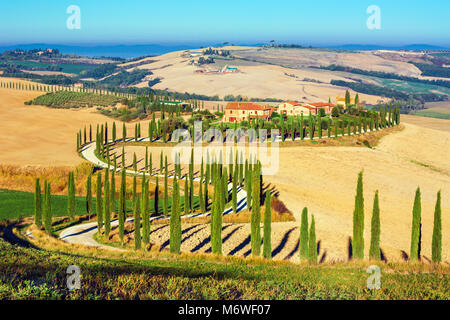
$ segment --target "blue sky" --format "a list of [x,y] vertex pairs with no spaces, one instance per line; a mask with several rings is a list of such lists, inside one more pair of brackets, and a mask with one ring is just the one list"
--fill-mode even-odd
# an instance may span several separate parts
[[[398,45],[421,43],[450,46],[450,1],[446,0],[315,0],[311,1],[299,0],[240,0],[210,1],[197,0],[185,1],[139,0],[133,1],[117,0],[26,0],[24,1],[3,1],[0,5],[0,44],[39,43],[80,44],[194,43],[218,43],[226,41],[234,43],[263,43],[273,39],[281,43],[295,43],[307,45],[333,45],[354,43],[367,44]],[[69,16],[66,12],[68,5],[78,5],[81,10],[81,30],[68,30],[65,22]],[[369,16],[366,12],[368,5],[378,5],[381,11],[381,30],[369,30],[366,26],[366,21]]]

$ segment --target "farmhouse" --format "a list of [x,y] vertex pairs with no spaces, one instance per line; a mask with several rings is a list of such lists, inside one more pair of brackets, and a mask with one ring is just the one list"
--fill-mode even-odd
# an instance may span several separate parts
[[261,105],[250,102],[229,102],[224,110],[223,121],[226,122],[238,122],[246,120],[247,121],[253,119],[263,119],[268,120],[274,110],[272,107],[266,106]]
[[[336,99],[336,104],[339,106],[344,107],[342,108],[346,109],[345,98],[343,97],[339,97],[339,95]],[[355,104],[355,100],[354,98],[350,98],[350,103],[351,105]]]
[[305,106],[298,102],[292,101],[288,102],[284,102],[278,105],[278,110],[277,110],[280,115],[295,116],[299,116],[303,113],[304,114],[309,114],[309,113],[311,109]]
[[326,114],[331,114],[332,108],[336,105],[334,105],[330,103],[325,103],[319,102],[317,103],[309,103],[305,104],[305,107],[309,108],[310,107],[312,108],[311,111],[312,114],[318,114],[320,108],[324,110]]

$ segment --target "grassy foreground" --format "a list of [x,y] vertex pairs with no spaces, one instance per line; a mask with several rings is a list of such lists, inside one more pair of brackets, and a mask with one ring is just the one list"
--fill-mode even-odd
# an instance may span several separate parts
[[[325,264],[315,266],[297,265],[290,263],[205,255],[184,254],[175,256],[167,253],[125,251],[121,252],[97,249],[67,244],[49,236],[38,230],[32,229],[36,238],[33,242],[38,248],[24,248],[0,239],[0,299],[283,299],[450,299],[449,270],[448,266],[437,266],[421,264],[379,264],[382,271],[380,291],[367,289],[367,280],[370,274],[366,273],[367,266],[375,263],[361,262],[354,262],[333,265]],[[71,265],[78,265],[81,269],[81,289],[72,291],[66,289],[67,269]],[[3,236],[7,233],[8,228],[2,228]]]

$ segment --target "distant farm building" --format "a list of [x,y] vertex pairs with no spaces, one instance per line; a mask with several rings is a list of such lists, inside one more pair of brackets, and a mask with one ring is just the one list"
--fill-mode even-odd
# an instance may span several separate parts
[[278,109],[277,111],[280,115],[293,116],[300,116],[303,112],[303,114],[307,115],[311,109],[304,106],[301,103],[293,101],[288,101],[290,102],[284,102],[278,105]]
[[312,107],[312,114],[318,114],[320,108],[324,110],[326,114],[330,114],[334,106],[336,106],[330,103],[325,103],[319,102],[317,103],[308,103],[304,106],[308,107]]
[[318,103],[303,103],[292,101],[284,102],[278,105],[277,111],[280,115],[293,116],[299,116],[302,114],[306,115],[313,114],[318,114],[318,109],[324,109],[325,113],[329,114],[334,106],[333,104],[320,102]]
[[250,102],[229,102],[225,108],[223,118],[223,122],[235,122],[248,121],[254,119],[262,119],[269,120],[271,115],[274,110],[272,107],[266,106],[261,105]]
[[[343,107],[345,110],[346,106],[345,101],[345,97],[339,97],[339,95],[336,99],[336,104],[339,106]],[[355,104],[355,100],[354,98],[350,98],[350,105],[351,105]]]
[[185,109],[189,107],[190,105],[189,103],[180,101],[174,101],[164,100],[160,100],[159,103],[164,104],[166,106],[179,106],[181,110],[182,109]]

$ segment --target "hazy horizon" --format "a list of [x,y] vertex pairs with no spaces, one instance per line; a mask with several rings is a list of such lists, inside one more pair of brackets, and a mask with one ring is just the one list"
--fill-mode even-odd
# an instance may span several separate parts
[[[79,0],[75,3],[67,0],[59,1],[44,0],[37,2],[29,2],[25,7],[23,3],[11,2],[3,3],[0,13],[0,44],[7,45],[38,43],[55,43],[63,45],[113,45],[124,44],[128,45],[151,44],[203,44],[228,42],[238,44],[264,43],[274,39],[279,43],[293,43],[308,46],[331,46],[351,44],[365,44],[387,46],[399,46],[411,44],[425,44],[437,46],[450,47],[450,21],[447,16],[450,11],[450,2],[433,2],[421,0],[411,5],[410,1],[402,0],[395,1],[381,0],[374,2],[351,0],[339,3],[332,0],[324,0],[319,4],[289,0],[274,2],[263,0],[256,3],[231,0],[225,3],[199,1],[188,3],[178,0],[171,1],[170,5],[160,0],[150,2],[141,0],[125,3],[115,0],[101,0],[95,1]],[[70,29],[66,26],[72,11],[67,9],[76,4],[80,11],[79,28]],[[374,4],[379,10],[380,23],[379,28],[369,29],[367,23],[372,14],[367,10]]]

